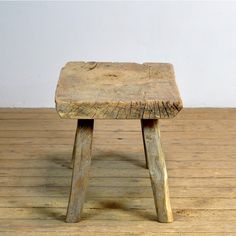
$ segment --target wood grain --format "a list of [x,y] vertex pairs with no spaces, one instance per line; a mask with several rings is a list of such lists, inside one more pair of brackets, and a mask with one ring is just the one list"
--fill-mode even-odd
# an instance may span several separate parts
[[62,118],[86,119],[138,119],[173,118],[182,108],[182,103],[175,80],[173,65],[166,63],[146,63],[142,64],[132,63],[82,62],[69,62],[62,68],[56,92],[55,98],[57,111]]
[[26,236],[65,235],[84,235],[88,236],[107,235],[122,236],[126,235],[139,236],[143,235],[184,236],[236,236],[236,173],[235,169],[236,149],[236,109],[188,109],[184,109],[173,119],[160,120],[162,144],[168,171],[171,201],[175,221],[170,224],[159,224],[156,220],[156,215],[148,171],[145,167],[145,161],[140,124],[138,120],[119,120],[115,121],[99,120],[95,121],[93,140],[93,155],[88,189],[81,222],[77,224],[68,224],[64,223],[70,188],[71,170],[69,166],[72,150],[76,121],[66,120],[60,120],[54,109],[13,109],[1,108],[0,113],[0,216],[0,235],[8,236],[22,235]]
[[92,120],[78,120],[76,135],[75,145],[73,153],[74,154],[73,163],[73,170],[69,202],[67,211],[66,222],[72,223],[73,222],[78,222],[81,218],[83,206],[85,200],[85,196],[87,185],[91,158],[92,142],[93,127],[94,121]]
[[148,120],[142,119],[141,122],[144,141],[145,147],[145,155],[147,160],[151,181],[153,192],[155,205],[159,223],[160,222],[167,223],[173,221],[172,209],[171,208],[169,194],[168,179],[166,167],[165,162],[164,154],[161,147],[160,134],[159,126],[158,124],[158,120]]

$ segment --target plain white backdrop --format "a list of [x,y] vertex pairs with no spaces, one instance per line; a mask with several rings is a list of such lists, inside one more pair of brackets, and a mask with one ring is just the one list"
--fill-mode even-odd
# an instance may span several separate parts
[[66,62],[80,60],[93,61],[171,62],[175,65],[176,77],[185,107],[236,107],[236,2],[217,2],[147,2],[97,2],[0,2],[0,106],[7,107],[54,107],[54,94],[60,69]]

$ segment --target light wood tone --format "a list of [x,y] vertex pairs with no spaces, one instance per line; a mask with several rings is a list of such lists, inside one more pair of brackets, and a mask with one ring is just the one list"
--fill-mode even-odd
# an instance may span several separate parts
[[150,175],[153,192],[155,205],[158,218],[158,222],[168,223],[173,221],[172,209],[171,208],[169,196],[168,178],[167,173],[165,161],[164,154],[161,147],[160,134],[159,126],[158,124],[159,120],[143,120],[142,118],[141,122],[143,135],[144,143],[145,154]]
[[[26,120],[30,120],[34,119],[39,120],[46,120],[50,119],[55,121],[60,119],[57,114],[56,110],[49,108],[39,108],[41,109],[35,108],[0,108],[0,120],[22,120],[20,119]],[[178,115],[178,120],[210,120],[214,121],[216,116],[219,120],[235,120],[236,118],[236,108],[229,108],[225,109],[219,108],[186,108],[188,109],[183,109]]]
[[[145,210],[154,210],[153,197],[147,197],[143,198],[137,197],[130,197],[128,194],[127,197],[99,197],[95,195],[94,197],[89,199],[85,204],[85,208],[94,209],[102,209],[109,212],[109,209],[117,209],[119,215],[119,211],[129,211],[136,210],[140,209]],[[45,189],[45,196],[29,196],[25,197],[17,196],[10,196],[1,197],[0,202],[0,208],[39,208],[43,208],[60,207],[66,208],[68,201],[68,197],[63,195],[58,197],[56,196],[48,197]],[[211,210],[223,210],[223,209],[235,211],[236,209],[236,202],[235,198],[222,198],[200,197],[196,198],[186,197],[178,197],[172,199],[172,205],[176,207],[172,208],[181,210],[186,209],[205,209],[206,211]],[[63,215],[63,219],[61,219],[61,223],[64,223],[65,211]],[[160,224],[155,220],[156,225]],[[142,188],[140,188],[139,192],[142,192]],[[148,216],[144,219],[148,220]],[[55,216],[55,220],[56,218],[59,216]],[[37,215],[37,210],[35,212]],[[14,219],[14,216],[11,217]],[[156,218],[156,212],[155,215]]]
[[173,65],[166,63],[146,63],[142,64],[132,63],[84,62],[69,62],[62,68],[56,92],[55,98],[57,111],[62,118],[89,119],[146,119],[169,118],[174,117],[182,108],[182,103],[175,80]]
[[78,222],[81,218],[84,203],[85,199],[85,195],[88,181],[88,177],[91,159],[92,143],[93,128],[94,124],[94,120],[78,120],[77,124],[76,137],[73,152],[73,168],[71,186],[70,194],[66,218],[66,222],[71,223]]
[[[181,233],[181,236],[229,236],[229,233],[204,233],[198,232],[200,233]],[[76,234],[74,229],[68,230],[70,231],[70,235],[80,235],[93,236],[95,235],[94,232],[90,233],[85,230],[80,231],[80,234],[77,233]],[[112,236],[134,236],[134,235],[137,236],[143,235],[138,233],[139,234],[124,232],[112,232]],[[33,236],[45,236],[45,233],[41,232],[34,232]],[[165,236],[176,236],[176,233],[163,233],[160,235]],[[15,236],[15,233],[9,232],[4,232],[5,234],[3,235],[8,236]],[[27,236],[32,236],[32,232],[22,232],[22,235]],[[60,231],[60,236],[68,236],[68,233],[66,232]],[[153,236],[154,236],[158,233],[146,233],[146,235]],[[55,233],[51,231],[49,234],[50,235],[59,235],[57,234],[53,234]],[[230,233],[230,236],[235,236],[236,234],[232,233]],[[105,232],[101,235],[105,235],[107,233]],[[100,235],[102,234],[98,234],[96,235]],[[179,236],[179,234],[177,235]]]
[[[115,209],[110,209],[109,213],[102,209],[94,209],[84,208],[83,220],[89,217],[95,220],[114,220],[119,221],[117,220],[126,221],[143,221],[147,216],[151,221],[155,221],[156,219],[155,211],[152,209],[136,209],[137,214],[131,214],[127,211],[121,211],[117,216]],[[176,210],[174,211],[177,216],[177,221],[189,222],[193,221],[193,219],[197,217],[201,217],[201,220],[209,220],[209,218],[216,220],[216,221],[220,219],[220,217],[228,217],[228,220],[235,221],[236,219],[236,211],[224,210],[219,211],[214,209],[207,212],[202,209],[194,209],[196,210],[188,209],[182,210]],[[12,214],[14,211],[15,219],[20,220],[23,218],[26,218],[34,220],[55,220],[55,216],[52,214],[48,214],[45,219],[45,215],[44,212],[40,212],[40,210],[36,216],[33,208],[19,208],[15,207],[11,211],[7,208],[3,208],[2,211],[5,217],[0,219],[0,220],[7,219],[12,219]],[[49,207],[44,208],[50,212],[50,211],[59,216],[64,214],[66,208],[62,207],[63,208]]]
[[22,235],[26,236],[45,235],[83,235],[87,236],[104,235],[125,235],[202,236],[221,236],[236,235],[236,173],[235,169],[236,149],[236,109],[183,109],[175,119],[161,120],[160,124],[163,150],[165,154],[168,172],[171,200],[175,221],[170,224],[159,224],[157,221],[148,171],[145,167],[145,160],[140,125],[140,121],[116,121],[112,122],[100,120],[95,122],[93,153],[89,185],[81,222],[77,224],[68,224],[64,223],[69,194],[71,174],[72,170],[68,168],[72,150],[76,121],[60,120],[54,109],[10,109],[2,108],[0,114],[0,235]]
[[[208,131],[211,132],[215,132],[217,127],[221,132],[226,133],[225,130],[228,129],[228,133],[236,133],[236,129],[234,126],[235,120],[202,120],[201,123],[196,122],[196,120],[185,120],[171,119],[162,120],[160,127],[162,132],[191,132],[204,132]],[[17,131],[23,130],[28,132],[33,130],[42,131],[42,126],[48,131],[55,131],[53,130],[62,131],[74,131],[76,127],[76,121],[74,120],[66,119],[65,121],[57,120],[53,122],[49,122],[48,120],[39,120],[37,123],[32,120],[1,120],[0,125],[0,131]],[[105,132],[112,131],[121,131],[140,132],[140,125],[138,120],[128,120],[122,121],[122,126],[118,125],[120,121],[118,120],[98,120],[95,124],[96,130]]]
[[[148,63],[140,64],[132,63],[70,62],[61,70],[60,78],[57,87],[55,99],[57,112],[63,118],[73,118],[79,119],[74,143],[74,147],[70,167],[73,168],[73,174],[70,197],[68,208],[66,222],[78,222],[81,218],[83,203],[85,199],[85,190],[88,170],[82,168],[87,168],[85,155],[88,154],[89,164],[91,157],[91,145],[92,139],[89,131],[89,138],[85,137],[87,132],[86,128],[93,131],[93,127],[87,127],[86,120],[81,119],[150,119],[150,122],[142,120],[142,127],[146,164],[149,169],[154,196],[154,200],[159,222],[172,222],[173,220],[169,197],[169,191],[167,181],[167,173],[165,165],[164,155],[161,150],[160,137],[160,133],[157,121],[151,119],[172,118],[182,109],[182,102],[175,82],[173,65],[165,63]],[[78,146],[78,157],[76,157],[76,151]],[[81,145],[87,145],[84,149]],[[81,133],[81,137],[77,136]],[[78,131],[80,126],[81,131]]]
[[[14,194],[18,197],[45,197],[45,191],[47,191],[47,195],[49,199],[55,197],[67,196],[69,189],[69,180],[68,183],[59,185],[57,182],[58,180],[62,181],[63,178],[59,178],[37,177],[32,177],[30,181],[28,177],[14,177],[5,178],[7,177],[0,177],[4,179],[1,183],[0,194],[0,198],[2,199],[7,197],[11,198]],[[132,185],[132,181],[135,182],[135,177],[129,178],[123,177],[123,181],[119,184],[114,181],[113,186],[110,182],[109,186],[105,181],[101,180],[99,183],[93,180],[88,190],[88,199],[97,198],[112,198],[119,197],[123,198],[128,195],[133,198],[152,198],[152,191],[147,181],[143,184],[139,182],[135,184],[135,186]],[[201,187],[195,186],[172,186],[170,190],[171,195],[175,204],[179,197],[186,198],[199,199],[199,192],[201,192],[201,197],[207,197],[212,199],[212,201],[219,199],[219,200],[225,197],[225,194],[230,200],[232,205],[235,201],[234,197],[236,193],[235,186],[230,187],[226,187],[218,185],[212,186],[207,189],[207,186],[201,185]],[[46,190],[41,187],[47,184]],[[12,205],[11,204],[10,198],[8,204]],[[182,181],[182,177],[178,180]],[[226,202],[228,200],[222,199]],[[188,200],[182,200],[186,202]],[[218,203],[218,209],[220,206]],[[110,179],[115,180],[114,178]],[[194,204],[191,205],[194,207]],[[199,207],[201,206],[199,203]]]
[[[100,172],[93,175],[90,182],[90,186],[102,186],[111,187],[114,183],[118,186],[134,187],[141,186],[150,186],[148,175],[148,172],[140,174],[142,177],[135,179],[134,175],[138,173],[138,171],[132,171],[131,169],[127,169],[124,171],[121,170],[121,167],[115,169],[112,175],[112,171],[106,171],[109,169],[92,169],[95,171]],[[195,188],[204,187],[208,187],[212,188],[217,187],[235,188],[236,186],[235,177],[227,177],[228,181],[225,180],[224,177],[220,177],[211,181],[212,177],[203,177],[205,178],[197,177],[189,178],[189,179],[182,177],[178,179],[177,177],[172,177],[174,178],[169,178],[169,185],[172,187],[190,187]],[[40,180],[39,176],[34,176],[37,178],[32,178],[35,180],[35,184],[42,182],[42,184],[48,183],[50,187],[52,185],[60,187],[67,186],[71,183],[70,178],[66,178],[61,175],[57,176],[59,177],[53,176],[41,176],[41,181]],[[14,186],[15,185],[11,183],[13,179],[16,187],[18,182],[21,184],[22,178],[17,178],[17,173],[13,178],[9,178],[10,184]],[[123,175],[126,170],[126,172],[132,172],[124,176],[124,180],[121,175],[118,174],[120,171]],[[101,180],[102,176],[102,170],[108,173],[103,175],[107,178]],[[26,172],[27,167],[22,170],[18,170],[22,172]],[[8,179],[3,178],[2,182],[6,181]],[[59,169],[58,172],[61,171],[64,169]],[[114,167],[118,163],[114,163]],[[24,177],[27,177],[27,173],[26,175]],[[24,178],[22,180],[26,179],[28,178]],[[38,172],[42,169],[38,168],[40,169]],[[63,174],[65,175],[65,171]],[[25,184],[27,185],[27,181]],[[190,176],[190,174],[187,175]],[[60,180],[60,182],[57,181]]]
[[[74,163],[75,156],[76,152],[75,154],[76,149],[77,137],[78,131],[77,133],[78,129],[78,120],[77,123],[77,128],[75,134],[74,141],[73,139],[74,143],[73,148],[71,161],[70,163],[70,167],[72,170]],[[94,122],[93,125],[94,127]]]
[[148,169],[149,168],[147,154],[147,150],[145,140],[144,132],[144,128],[142,124],[142,120],[141,122],[141,126],[142,136],[144,151],[145,161],[146,168]]
[[[211,168],[211,162],[209,162],[208,168],[195,168],[185,169],[183,174],[183,168],[169,169],[168,170],[169,179],[175,181],[175,178],[182,178],[181,181],[185,184],[194,184],[193,187],[205,186],[218,187],[236,187],[235,181],[231,181],[227,182],[227,186],[225,186],[225,178],[229,178],[229,180],[233,180],[234,177],[236,182],[236,173],[234,168]],[[14,168],[10,167],[4,167],[0,169],[1,183],[4,183],[6,176],[10,175],[13,179],[15,184],[16,178],[19,183],[21,179],[16,177],[26,177],[27,180],[29,176],[37,178],[31,178],[37,182],[42,176],[42,181],[54,181],[53,178],[58,179],[58,177],[64,177],[63,181],[67,183],[67,179],[66,178],[70,172],[70,171],[64,168],[70,164],[66,162],[63,168],[59,168],[51,166],[45,167],[36,167],[32,166],[27,168],[27,173],[25,170],[26,168],[18,166]],[[149,172],[138,169],[124,169],[120,168],[112,169],[112,171],[107,168],[93,168],[93,163],[96,161],[92,161],[91,178],[100,178],[104,177],[117,178],[135,178],[137,175],[141,178],[147,178]],[[117,162],[113,160],[113,166],[119,164],[120,159],[117,157]],[[27,162],[29,159],[21,159],[21,161]],[[129,159],[129,162],[135,162],[135,159]],[[191,178],[190,182],[185,181],[186,178]],[[58,161],[51,158],[51,162]],[[17,167],[18,172],[14,171]],[[204,159],[200,162],[204,163]],[[186,156],[186,153],[181,154]],[[175,183],[178,183],[177,179]],[[222,160],[218,162],[222,162]]]

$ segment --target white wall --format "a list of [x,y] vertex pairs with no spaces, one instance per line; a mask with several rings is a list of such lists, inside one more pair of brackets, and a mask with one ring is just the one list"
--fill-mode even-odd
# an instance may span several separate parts
[[184,105],[188,107],[208,106],[229,107],[236,106],[236,3],[223,1],[218,3],[212,2],[80,2],[67,3],[63,2],[16,2],[0,3],[0,106],[35,107],[54,106],[54,93],[60,69],[66,61],[75,60],[121,61],[132,61],[141,62],[150,61],[170,62],[175,65],[177,80],[184,101]]

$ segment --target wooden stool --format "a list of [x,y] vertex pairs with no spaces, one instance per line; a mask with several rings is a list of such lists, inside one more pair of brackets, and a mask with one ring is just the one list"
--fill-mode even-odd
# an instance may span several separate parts
[[166,168],[164,155],[161,148],[159,124],[159,119],[174,117],[182,108],[182,102],[175,82],[173,65],[165,63],[146,63],[142,64],[130,63],[70,62],[62,68],[56,92],[56,109],[61,118],[78,119],[73,152],[73,171],[71,188],[66,220],[66,222],[78,222],[81,218],[82,210],[85,198],[85,191],[87,186],[89,169],[91,160],[92,137],[93,133],[94,119],[141,119],[142,131],[146,161],[147,166],[149,169],[158,221],[161,222],[173,222],[173,217],[170,202]]

